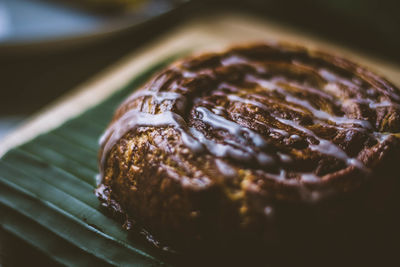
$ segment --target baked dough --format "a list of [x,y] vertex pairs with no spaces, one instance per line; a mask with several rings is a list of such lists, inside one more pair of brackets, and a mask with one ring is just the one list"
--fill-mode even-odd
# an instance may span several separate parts
[[287,44],[253,44],[234,47],[222,52],[197,55],[176,62],[158,74],[123,102],[100,141],[101,147],[99,155],[100,177],[97,195],[105,206],[121,216],[126,226],[132,226],[133,222],[143,227],[156,245],[166,245],[177,251],[193,251],[197,248],[246,248],[252,244],[275,247],[316,242],[327,242],[361,229],[368,228],[370,222],[390,206],[398,189],[395,184],[399,177],[400,163],[400,91],[394,85],[367,69],[340,57]]

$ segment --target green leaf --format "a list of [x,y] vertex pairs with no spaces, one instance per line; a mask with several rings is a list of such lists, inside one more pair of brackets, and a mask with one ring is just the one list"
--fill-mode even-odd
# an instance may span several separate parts
[[164,60],[135,78],[125,87],[115,93],[105,101],[66,123],[56,129],[37,137],[33,140],[8,152],[0,161],[0,224],[3,229],[18,237],[58,263],[65,265],[83,266],[122,265],[156,266],[165,264],[155,250],[141,240],[128,238],[128,234],[119,223],[103,214],[100,210],[100,205],[94,194],[95,184],[95,176],[98,172],[97,160],[98,140],[111,118],[115,109],[124,98],[150,78],[157,71],[164,67],[177,57],[175,56]]

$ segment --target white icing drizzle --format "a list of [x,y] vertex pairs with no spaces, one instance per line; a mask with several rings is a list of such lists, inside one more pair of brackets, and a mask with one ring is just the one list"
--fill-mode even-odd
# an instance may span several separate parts
[[165,101],[168,100],[175,101],[176,106],[180,111],[184,111],[186,104],[186,99],[182,96],[184,95],[174,92],[168,92],[162,91],[164,92],[146,91],[142,91],[140,92],[142,93],[137,96],[151,96],[153,100],[156,104],[160,104]]
[[284,96],[286,101],[297,105],[302,107],[312,113],[314,117],[323,120],[328,120],[333,122],[337,124],[357,124],[364,128],[371,129],[372,127],[370,123],[366,120],[354,119],[343,117],[336,116],[315,108],[307,101],[293,96],[290,92],[279,86],[274,82],[276,79],[269,81],[257,78],[249,74],[246,78],[248,81],[253,82],[258,84],[267,90],[280,92],[279,93]]
[[231,56],[221,59],[221,64],[224,66],[230,66],[234,65],[243,64],[251,66],[256,69],[257,72],[260,73],[265,73],[266,71],[265,67],[264,67],[261,65],[254,62],[252,62],[245,58],[240,56],[235,55],[231,55]]
[[[361,81],[357,78],[353,78],[352,81],[339,76],[325,69],[319,69],[319,73],[328,83],[324,87],[325,90],[329,92],[336,93],[340,91],[337,84],[341,84],[346,86],[350,88],[356,88],[361,85]],[[371,99],[345,99],[348,101],[354,101],[358,103],[364,103],[369,104],[370,109],[375,109],[381,107],[386,107],[393,106],[400,107],[400,104],[388,101],[384,101],[379,103]],[[396,100],[400,101],[400,97],[395,94],[391,94],[390,97]],[[368,92],[372,89],[368,89],[367,92]],[[371,92],[374,92],[373,88]]]
[[314,151],[318,151],[319,153],[332,156],[345,161],[347,165],[352,165],[362,170],[367,170],[363,163],[353,158],[349,158],[345,152],[340,148],[332,142],[324,139],[320,138],[316,135],[310,130],[304,127],[293,121],[280,118],[275,118],[280,122],[284,124],[288,125],[311,136],[316,139],[319,143],[316,145],[312,144],[308,147]]
[[292,158],[288,155],[283,153],[277,152],[277,154],[282,162],[288,163],[292,162]]
[[273,127],[269,127],[270,131],[273,132],[280,134],[280,135],[285,137],[289,135],[289,133],[287,131],[279,129]]
[[261,79],[253,75],[248,75],[250,74],[246,75],[245,80],[249,82],[255,83],[259,85],[265,89],[271,91],[277,91],[282,92],[283,90],[286,92],[284,89],[279,87],[275,82],[281,80],[279,77],[276,77],[270,80]]
[[223,115],[225,112],[222,107],[216,106],[218,107],[213,108],[212,110],[215,114],[219,115]]
[[388,101],[385,101],[377,103],[370,102],[369,105],[370,108],[374,109],[382,107],[386,107],[395,106],[399,107],[400,105],[393,103],[392,103]]
[[221,173],[223,175],[226,177],[233,177],[237,176],[237,172],[236,171],[231,165],[224,161],[218,158],[215,161],[216,165],[218,169]]
[[337,84],[337,83],[345,85],[345,86],[355,88],[353,87],[358,87],[358,85],[355,85],[354,82],[350,81],[349,80],[339,76],[325,69],[320,69],[318,73],[322,76],[321,77],[325,79],[326,81]]
[[131,110],[127,112],[109,127],[100,139],[100,144],[103,145],[103,152],[101,158],[101,177],[104,177],[104,172],[103,168],[107,156],[112,147],[127,133],[131,130],[137,129],[139,127],[148,126],[161,127],[172,126],[180,131],[182,140],[192,151],[199,152],[203,150],[203,145],[191,136],[185,131],[184,132],[185,123],[182,117],[175,113],[168,111],[158,114],[152,114],[140,112],[136,110]]
[[210,153],[217,157],[230,157],[237,160],[242,161],[249,161],[255,159],[259,164],[264,165],[271,165],[275,162],[272,157],[262,152],[258,152],[247,146],[241,144],[237,142],[229,140],[225,140],[226,144],[218,143],[210,139],[208,139],[199,131],[194,128],[190,128],[191,134],[205,146]]
[[305,108],[313,114],[316,118],[324,120],[328,120],[333,122],[337,124],[357,124],[364,128],[368,129],[372,129],[372,127],[369,121],[364,120],[354,119],[332,115],[322,110],[316,109],[311,105],[308,101],[299,99],[290,95],[286,95],[286,98],[285,96],[286,101],[294,104],[299,105]]
[[245,151],[235,148],[232,146],[220,143],[218,143],[210,139],[208,139],[199,131],[194,128],[190,128],[190,131],[192,135],[193,136],[206,147],[209,152],[217,157],[230,157],[239,160],[243,160],[248,161],[252,159],[252,155],[249,153]]
[[221,64],[224,66],[228,66],[240,64],[249,64],[249,62],[246,58],[235,55],[234,55],[221,59]]
[[[105,176],[103,168],[107,156],[112,147],[128,132],[137,128],[146,126],[163,127],[172,126],[180,132],[183,143],[190,149],[196,153],[203,151],[204,145],[210,153],[218,157],[229,157],[243,161],[247,161],[255,159],[262,165],[270,165],[274,163],[273,157],[262,152],[257,152],[245,145],[236,142],[232,145],[222,144],[216,142],[208,139],[199,131],[193,128],[188,129],[186,124],[181,116],[173,112],[168,111],[158,114],[153,114],[145,113],[134,110],[130,110],[109,127],[100,139],[100,144],[104,145],[101,160],[101,177]],[[232,134],[239,137],[243,141],[245,141],[244,133],[248,135],[256,147],[263,148],[267,146],[267,142],[259,134],[236,123],[228,120],[211,112],[205,108],[199,106],[198,110],[203,116],[203,120],[211,126],[220,129],[228,130]]]
[[305,182],[312,183],[313,183],[321,181],[321,178],[313,173],[306,172],[304,173],[300,173],[298,174],[299,180],[295,179],[289,179],[288,181],[287,177],[286,179],[287,173],[284,169],[280,169],[279,172],[279,174],[267,173],[268,177],[270,177],[282,182],[289,184],[300,184]]
[[184,78],[193,78],[197,77],[197,73],[196,72],[184,71],[183,70],[182,75]]
[[[241,102],[245,104],[250,104],[258,107],[264,110],[269,110],[269,108],[265,105],[257,101],[249,99],[243,98],[239,96],[231,94],[230,94],[226,96],[228,97],[228,99],[232,101]],[[295,111],[302,113],[304,113],[304,111],[295,107],[293,107],[282,102],[281,103],[277,103],[281,106],[283,106]],[[252,94],[251,96],[257,99],[263,100],[262,99],[264,98],[261,96],[256,94]]]
[[284,169],[280,169],[279,172],[279,174],[269,173],[267,174],[269,178],[270,177],[276,179],[278,181],[283,181],[291,183],[293,181],[287,180],[286,179],[286,171]]
[[[286,80],[282,78],[282,82],[284,82],[293,87],[301,89],[303,91],[307,91],[325,98],[330,99],[328,100],[333,101],[336,103],[337,100],[331,95],[327,93],[324,91],[316,89],[310,86],[304,86],[300,84],[291,82],[289,82]],[[280,79],[277,79],[277,81],[280,81]]]
[[301,181],[306,182],[319,182],[320,180],[320,178],[313,173],[302,173],[300,176]]
[[[281,101],[283,102],[274,103],[280,106],[286,107],[287,109],[301,113],[304,113],[304,110],[301,109],[290,105],[285,103],[285,102]],[[265,96],[263,96],[256,94],[252,94],[251,97],[257,99],[262,100],[260,101],[264,101],[266,100]]]
[[204,75],[212,77],[215,77],[215,75],[213,71],[209,69],[203,69],[196,72],[193,72],[185,70],[182,71],[182,76],[185,78],[195,78],[199,76],[200,75]]
[[215,129],[222,129],[227,131],[231,134],[235,136],[243,142],[248,142],[244,135],[247,135],[251,139],[253,143],[256,147],[263,148],[267,147],[267,143],[261,135],[232,121],[228,120],[221,116],[215,114],[210,111],[204,107],[196,107],[196,111],[200,113],[202,116],[201,120],[209,125]]
[[140,90],[132,94],[124,101],[122,105],[132,101],[134,99],[144,96],[151,96],[156,103],[159,104],[166,100],[175,100],[179,99],[181,100],[185,100],[181,94],[174,92],[164,92],[145,90]]
[[[203,133],[193,127],[189,128],[184,120],[179,114],[169,111],[158,114],[151,114],[133,110],[128,111],[109,127],[99,141],[103,147],[103,153],[101,157],[101,170],[99,184],[104,176],[104,168],[106,157],[113,146],[129,131],[142,127],[173,127],[180,133],[182,142],[196,154],[206,149],[217,158],[215,162],[218,169],[225,177],[233,177],[237,175],[236,170],[220,158],[229,157],[241,161],[249,161],[256,160],[259,164],[268,166],[275,163],[274,157],[261,151],[269,146],[264,137],[256,132],[222,116],[223,112],[220,107],[215,107],[211,111],[204,107],[196,107],[196,111],[199,115],[201,121],[213,128],[229,132],[235,139],[224,140],[224,143],[219,143],[206,137]],[[279,82],[285,82],[290,86],[315,94],[332,101],[337,105],[340,97],[341,91],[337,84],[344,85],[351,88],[358,87],[361,81],[356,79],[351,81],[325,69],[319,69],[318,74],[328,82],[320,90],[288,81],[281,77],[276,77],[270,80],[261,79],[251,75],[246,75],[246,80],[257,84],[268,91],[276,91],[284,97],[286,102],[294,104],[299,108],[279,102],[277,104],[287,107],[291,110],[303,113],[308,110],[321,124],[325,121],[330,121],[336,124],[356,124],[365,129],[372,129],[371,124],[365,120],[343,117],[330,114],[323,110],[317,109],[308,101],[297,97],[289,90],[277,84]],[[291,120],[275,117],[277,121],[298,130],[315,139],[319,144],[309,144],[310,150],[342,160],[347,164],[362,170],[367,170],[363,163],[355,158],[351,158],[338,146],[332,142],[319,137],[312,131]],[[165,81],[166,75],[156,80],[151,87],[136,92],[126,99],[124,104],[142,96],[150,96],[155,102],[159,104],[166,100],[181,101],[180,107],[186,104],[186,99],[182,94],[175,92],[166,92],[152,91],[151,88],[159,88]],[[226,94],[228,100],[252,105],[267,111],[272,109],[267,105],[259,101],[268,101],[265,96],[252,94],[250,99],[244,98],[235,94]],[[221,65],[226,66],[244,64],[254,67],[258,73],[266,73],[266,68],[260,64],[252,62],[243,57],[234,55],[221,59]],[[343,103],[360,103],[365,104],[372,109],[395,106],[400,108],[400,105],[386,100],[379,102],[368,99],[342,99]],[[183,78],[194,78],[203,75],[215,76],[214,71],[207,69],[193,72],[182,69]],[[321,178],[313,173],[298,173],[301,182],[319,182]],[[217,90],[228,89],[233,93],[241,92],[240,89],[233,85],[221,82]],[[286,181],[287,171],[281,168],[278,174],[267,173],[268,175],[280,181]],[[373,132],[374,137],[381,143],[387,140],[393,134]],[[275,152],[281,162],[289,163],[293,160],[289,155],[279,152]],[[290,134],[285,130],[269,127],[270,131],[278,133],[286,138]],[[301,137],[293,133],[289,138],[297,140]],[[249,144],[253,144],[257,149],[253,149]],[[178,86],[174,84],[170,86]]]
[[295,140],[300,140],[301,138],[299,135],[295,134],[294,134],[290,136],[290,139]]
[[[114,144],[124,135],[129,131],[143,126],[153,126],[157,127],[164,126],[172,126],[180,130],[182,122],[185,123],[182,117],[175,113],[168,111],[158,114],[152,114],[136,111],[138,110],[130,110],[118,119],[115,123],[110,126],[100,139],[100,144],[104,144],[104,151],[109,151]],[[183,132],[183,138],[190,141],[194,144],[196,143],[194,139]],[[200,146],[197,145],[189,147],[194,150],[199,150]]]
[[157,103],[161,103],[166,100],[174,100],[184,97],[180,94],[175,92],[163,92],[145,91],[141,91],[140,94],[136,95],[135,94],[135,98],[141,96],[151,96]]
[[356,99],[350,98],[352,99],[347,99],[346,98],[345,103],[350,102],[351,104],[351,102],[368,105],[369,108],[374,109],[380,108],[383,107],[390,107],[395,106],[399,108],[400,108],[400,105],[396,103],[391,102],[387,100],[381,101],[382,102],[377,102],[371,99],[365,98],[367,99]]
[[[254,106],[256,106],[263,109],[264,110],[268,110],[268,107],[265,105],[257,101],[243,98],[236,95],[229,94],[227,97],[230,101],[234,101],[239,102],[246,104],[250,104]],[[289,134],[287,131],[280,129],[272,127],[269,127],[270,131],[278,133],[283,136],[288,136]]]
[[385,142],[390,136],[394,136],[393,135],[392,133],[385,133],[375,132],[374,135],[375,138],[381,143]]
[[322,88],[323,90],[331,93],[336,95],[340,95],[340,89],[336,83],[329,82],[325,84]]
[[223,82],[219,84],[218,89],[218,90],[225,89],[223,88],[228,89],[232,92],[239,92],[240,90],[240,89],[233,85],[225,82]]
[[239,96],[232,94],[228,94],[227,97],[230,101],[240,102],[246,104],[250,104],[254,106],[258,107],[264,110],[268,110],[269,108],[265,105],[257,101],[249,99],[243,98]]

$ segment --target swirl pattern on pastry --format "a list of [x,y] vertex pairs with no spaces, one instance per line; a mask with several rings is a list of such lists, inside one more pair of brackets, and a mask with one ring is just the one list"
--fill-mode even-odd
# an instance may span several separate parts
[[318,203],[337,196],[355,192],[370,180],[375,180],[381,169],[398,169],[389,158],[400,155],[400,91],[387,81],[368,70],[340,57],[288,45],[256,44],[231,48],[224,52],[199,55],[175,63],[163,71],[123,102],[100,141],[100,177],[98,195],[109,207],[113,201],[129,217],[140,221],[158,238],[169,243],[187,244],[194,240],[210,240],[222,229],[225,237],[238,232],[246,236],[253,230],[268,240],[271,230],[271,217],[280,216],[279,203]]

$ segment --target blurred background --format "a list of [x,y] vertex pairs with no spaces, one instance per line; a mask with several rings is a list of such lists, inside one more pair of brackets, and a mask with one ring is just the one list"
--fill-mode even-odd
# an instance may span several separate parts
[[[396,64],[400,64],[400,21],[398,0],[249,0],[243,1],[225,0],[63,0],[0,0],[0,139],[30,116],[55,99],[88,79],[125,55],[147,44],[162,33],[182,24],[194,17],[206,19],[207,15],[225,12],[239,12],[275,21],[321,37]],[[10,256],[10,251],[24,250],[25,245],[14,241],[0,230],[0,267],[4,261],[18,266],[18,257]],[[36,257],[33,251],[25,257]]]

